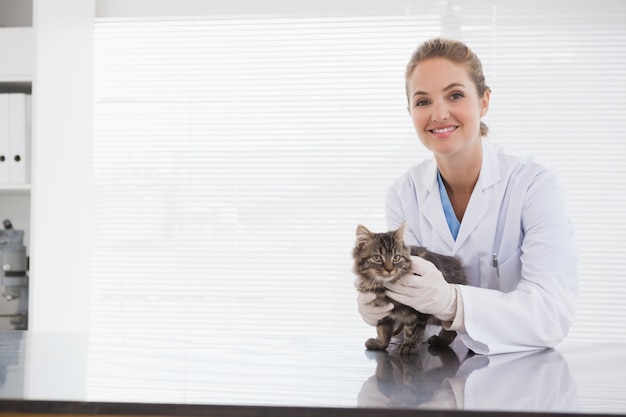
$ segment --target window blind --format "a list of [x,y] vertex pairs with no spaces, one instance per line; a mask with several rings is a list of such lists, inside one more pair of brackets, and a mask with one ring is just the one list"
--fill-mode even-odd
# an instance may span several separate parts
[[579,314],[570,338],[626,341],[626,309],[620,299],[626,288],[622,275],[626,262],[621,255],[626,227],[620,220],[626,171],[620,162],[626,149],[619,135],[626,127],[626,82],[621,69],[626,61],[626,9],[620,1],[600,0],[604,5],[558,1],[542,5],[541,14],[533,3],[482,2],[472,5],[456,1],[425,8],[408,1],[406,11],[360,15],[357,2],[353,13],[304,15],[224,15],[101,17],[96,19],[94,81],[94,236],[91,326],[95,330],[235,332],[241,334],[337,334],[364,338],[372,335],[356,311],[351,252],[358,223],[384,231],[384,194],[388,186],[409,167],[427,156],[414,132],[406,110],[403,71],[409,56],[419,42],[434,36],[456,37],[468,43],[481,58],[493,96],[486,122],[491,128],[490,140],[540,157],[560,173],[566,186],[581,245],[581,296]]
[[192,330],[265,334],[280,331],[296,334],[354,331],[363,325],[356,315],[350,263],[356,227],[360,221],[382,231],[382,197],[389,182],[406,168],[406,149],[417,148],[406,120],[402,68],[415,34],[411,24],[402,17],[375,18],[219,19],[100,20],[96,27],[95,119],[96,249],[94,255],[93,328]]

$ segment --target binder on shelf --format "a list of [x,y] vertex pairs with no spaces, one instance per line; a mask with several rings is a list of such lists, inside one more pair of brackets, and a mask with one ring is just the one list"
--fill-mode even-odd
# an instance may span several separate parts
[[22,93],[9,93],[8,98],[8,157],[7,157],[9,168],[9,184],[26,184],[30,182],[30,165],[31,161],[30,148],[30,95]]
[[9,147],[9,98],[8,94],[0,94],[0,185],[10,183],[10,166],[8,161],[10,152]]

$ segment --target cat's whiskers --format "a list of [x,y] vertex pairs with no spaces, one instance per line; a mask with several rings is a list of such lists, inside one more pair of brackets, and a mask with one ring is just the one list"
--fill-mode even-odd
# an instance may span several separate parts
[[375,276],[374,278],[371,278],[365,281],[365,283],[367,286],[366,291],[370,292],[374,292],[374,290],[379,289],[383,286],[381,282],[379,282],[378,277]]

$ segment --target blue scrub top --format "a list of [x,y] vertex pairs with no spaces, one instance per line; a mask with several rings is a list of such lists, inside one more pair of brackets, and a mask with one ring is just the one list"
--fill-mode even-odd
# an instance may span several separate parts
[[455,241],[457,237],[460,227],[460,223],[456,216],[441,176],[439,170],[437,172],[437,177],[442,205],[445,217],[451,233]]

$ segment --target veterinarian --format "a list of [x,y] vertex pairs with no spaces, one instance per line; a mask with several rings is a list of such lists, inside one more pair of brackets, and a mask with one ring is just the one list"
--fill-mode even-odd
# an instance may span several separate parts
[[[480,61],[466,45],[455,40],[433,39],[422,44],[412,55],[405,74],[408,110],[418,137],[424,146],[432,152],[432,157],[414,166],[391,186],[386,196],[386,220],[390,231],[406,222],[405,244],[425,247],[434,252],[457,256],[464,264],[468,277],[468,285],[448,284],[434,265],[418,257],[412,257],[413,275],[410,280],[388,286],[387,296],[440,319],[447,330],[455,330],[464,346],[479,354],[493,354],[553,347],[565,338],[575,317],[578,291],[578,256],[573,224],[567,210],[564,190],[555,174],[531,158],[516,156],[508,153],[487,137],[488,128],[481,120],[489,110],[491,91],[486,84]],[[360,315],[373,326],[393,308],[392,304],[377,308],[370,304],[370,294],[361,294],[358,299]]]

